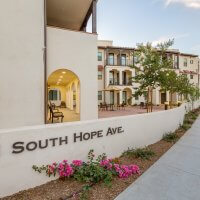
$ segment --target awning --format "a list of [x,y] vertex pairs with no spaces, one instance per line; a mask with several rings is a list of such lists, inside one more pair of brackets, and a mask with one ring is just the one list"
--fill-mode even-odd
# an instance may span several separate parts
[[194,71],[185,70],[181,71],[180,72],[180,73],[187,74],[198,74]]
[[92,0],[47,0],[47,24],[51,26],[61,27],[64,28],[80,31],[85,19],[91,15],[90,9],[92,2]]
[[98,65],[98,71],[103,71],[104,68],[103,65]]

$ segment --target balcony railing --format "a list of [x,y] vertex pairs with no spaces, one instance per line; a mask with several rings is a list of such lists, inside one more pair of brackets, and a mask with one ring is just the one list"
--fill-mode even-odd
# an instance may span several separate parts
[[109,81],[109,85],[120,86],[120,85],[123,86],[132,86],[132,82],[129,80],[122,80],[122,84],[121,85],[119,79],[114,79],[110,78]]
[[134,62],[133,61],[132,59],[125,59],[121,58],[123,59],[118,59],[108,58],[106,61],[106,65],[113,66],[132,66]]
[[111,78],[109,80],[109,85],[120,85],[120,83],[119,79],[115,79]]

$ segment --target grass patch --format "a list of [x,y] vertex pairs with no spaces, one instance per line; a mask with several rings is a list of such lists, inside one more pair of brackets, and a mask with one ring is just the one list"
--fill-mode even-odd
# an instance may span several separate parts
[[168,133],[163,135],[163,140],[167,142],[171,142],[169,143],[173,142],[176,142],[179,138],[177,134],[175,133]]
[[124,152],[122,156],[126,156],[135,158],[139,158],[143,160],[150,160],[151,158],[151,157],[155,156],[155,152],[154,152],[150,149],[146,147],[144,148],[128,149],[128,150]]

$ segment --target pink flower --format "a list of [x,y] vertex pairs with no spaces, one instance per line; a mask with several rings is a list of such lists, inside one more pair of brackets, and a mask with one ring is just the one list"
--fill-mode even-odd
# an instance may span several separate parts
[[81,160],[75,160],[71,162],[73,163],[72,164],[77,167],[81,166],[83,163]]

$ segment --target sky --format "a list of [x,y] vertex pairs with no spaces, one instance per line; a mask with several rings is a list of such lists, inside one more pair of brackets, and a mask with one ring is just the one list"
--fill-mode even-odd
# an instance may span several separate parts
[[[98,0],[98,31],[99,39],[104,40],[113,40],[115,46],[135,47],[137,43],[143,43],[150,42],[154,45],[160,42],[175,38],[175,42],[173,48],[185,53],[191,53],[200,55],[200,0]],[[88,27],[91,28],[91,21]]]

